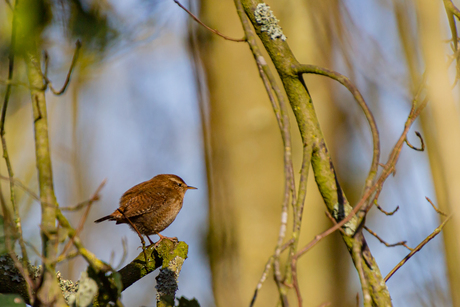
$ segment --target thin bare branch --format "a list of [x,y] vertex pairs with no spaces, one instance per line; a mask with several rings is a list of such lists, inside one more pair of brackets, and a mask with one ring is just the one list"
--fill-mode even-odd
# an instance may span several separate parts
[[122,247],[123,251],[122,256],[118,265],[115,270],[120,270],[123,264],[126,260],[128,254],[127,247],[127,241],[126,237],[123,237],[121,241],[122,245]]
[[355,240],[353,245],[352,256],[353,258],[360,278],[361,286],[363,294],[363,303],[365,307],[370,307],[372,304],[372,299],[370,293],[368,284],[368,280],[366,278],[364,273],[363,262],[363,258],[362,254],[361,243],[357,240]]
[[363,228],[376,238],[382,243],[386,246],[389,247],[402,246],[406,247],[409,251],[412,251],[413,249],[406,245],[407,241],[402,241],[392,244],[390,244],[385,241],[381,238],[373,231],[366,226]]
[[416,247],[402,260],[392,269],[384,279],[386,283],[390,277],[391,278],[397,270],[405,264],[412,256],[423,248],[426,244],[440,233],[447,222],[451,219],[452,215],[451,215],[445,219],[441,225],[440,225],[428,236]]
[[[64,93],[67,87],[70,82],[72,72],[76,64],[81,47],[82,46],[80,41],[78,40],[77,39],[75,51],[72,60],[71,65],[68,71],[64,84],[61,89],[57,91],[53,88],[52,83],[48,80],[46,76],[47,72],[45,72],[45,79],[49,85],[50,89],[53,93],[54,94],[58,96]],[[47,64],[46,67],[48,66]]]
[[249,306],[252,307],[253,307],[254,304],[256,300],[258,292],[262,287],[262,286],[266,279],[270,269],[273,263],[274,257],[275,256],[270,256],[265,266],[265,268],[259,281],[254,292],[251,302]]
[[424,141],[421,135],[417,130],[415,133],[419,138],[421,142],[421,146],[422,147],[418,148],[412,145],[411,144],[408,139],[406,135],[406,137],[405,141],[408,146],[413,149],[417,151],[423,151],[425,150],[425,146]]
[[246,38],[239,39],[235,39],[227,36],[216,30],[211,28],[206,25],[197,17],[186,8],[177,0],[173,0],[177,5],[185,11],[197,22],[208,30],[221,37],[227,40],[233,41],[236,42],[245,42],[246,40]]
[[389,212],[384,210],[376,201],[374,202],[376,206],[379,210],[380,211],[386,215],[389,216],[391,216],[396,213],[399,209],[400,208],[399,205],[392,211]]
[[346,76],[334,71],[314,65],[298,64],[293,67],[295,73],[300,74],[311,73],[326,76],[337,81],[347,88],[353,96],[361,108],[369,124],[371,130],[373,141],[373,156],[371,166],[366,181],[364,193],[372,186],[372,185],[377,175],[379,159],[380,159],[380,140],[376,122],[374,117],[363,97],[357,88]]
[[[108,179],[104,179],[96,190],[95,192],[89,200],[85,202],[82,202],[87,206],[85,211],[82,217],[76,230],[76,235],[68,241],[63,250],[60,256],[64,255],[73,243],[73,238],[78,237],[80,234],[83,228],[85,222],[89,213],[92,204],[96,201],[100,199],[100,195],[99,194],[102,189],[106,183]],[[78,204],[77,207],[79,206]]]
[[432,206],[437,213],[444,216],[447,216],[447,214],[438,209],[431,200],[430,198],[426,197],[425,197],[427,200]]

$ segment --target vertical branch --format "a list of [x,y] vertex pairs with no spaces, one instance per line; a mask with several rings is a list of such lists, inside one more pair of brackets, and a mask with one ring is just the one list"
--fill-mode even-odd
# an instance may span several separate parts
[[[287,306],[288,304],[285,286],[281,275],[280,262],[282,247],[286,232],[288,217],[288,208],[290,199],[293,208],[294,220],[296,220],[298,209],[296,202],[294,172],[292,157],[292,148],[290,130],[290,123],[288,113],[288,104],[285,97],[277,83],[275,78],[261,52],[257,44],[256,36],[250,26],[250,22],[243,9],[241,2],[235,1],[236,8],[242,24],[248,44],[258,67],[259,74],[263,82],[277,120],[281,135],[284,147],[284,162],[285,184],[284,196],[281,215],[281,223],[274,255],[272,260],[274,269],[274,276],[278,289],[282,305]],[[255,300],[259,286],[258,285],[252,302]],[[296,224],[293,228],[297,228]]]
[[43,75],[40,70],[40,63],[38,53],[35,48],[31,48],[25,55],[28,72],[28,76],[31,89],[31,95],[33,110],[35,147],[36,151],[36,163],[38,174],[41,208],[41,222],[42,252],[46,262],[44,266],[44,270],[40,288],[37,292],[37,300],[44,304],[49,304],[54,301],[58,307],[65,304],[59,288],[55,274],[55,262],[57,255],[58,238],[56,225],[57,205],[54,189],[48,131],[48,126],[44,82]]
[[[14,186],[14,180],[11,179],[15,176],[14,175],[10,159],[9,158],[5,136],[5,125],[6,113],[11,93],[14,69],[16,34],[17,13],[16,8],[18,2],[17,0],[13,10],[12,30],[8,58],[8,73],[7,84],[1,113],[0,124],[0,133],[4,158],[6,163],[9,178],[10,190],[10,198],[13,210],[14,232],[14,236],[18,238],[21,250],[22,258],[22,267],[18,266],[18,270],[22,273],[25,280],[29,281],[28,263],[29,261],[23,237],[21,221],[18,209],[16,205],[16,200]],[[4,204],[4,216],[6,216],[7,207],[2,195],[2,201]],[[32,284],[28,282],[27,285],[30,297]],[[11,253],[14,249],[14,246],[6,245],[11,247]],[[7,223],[5,223],[5,228],[9,227]],[[15,265],[19,263],[15,261]]]

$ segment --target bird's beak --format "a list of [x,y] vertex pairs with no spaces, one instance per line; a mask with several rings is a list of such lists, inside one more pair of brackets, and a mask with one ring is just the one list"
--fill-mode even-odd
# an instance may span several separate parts
[[198,189],[195,187],[191,186],[187,186],[187,189]]

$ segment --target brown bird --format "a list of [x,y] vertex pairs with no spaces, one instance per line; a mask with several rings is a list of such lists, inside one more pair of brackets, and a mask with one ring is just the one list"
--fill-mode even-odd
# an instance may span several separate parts
[[175,219],[182,207],[185,192],[190,189],[196,189],[195,187],[189,186],[178,176],[170,174],[160,174],[147,181],[141,183],[131,188],[122,195],[119,208],[109,215],[96,220],[95,223],[99,223],[106,220],[116,221],[116,224],[128,223],[133,230],[137,232],[144,247],[145,244],[142,235],[146,236],[152,245],[153,243],[149,236],[156,234],[161,238],[155,245],[157,246],[163,239],[176,240],[178,238],[171,238],[161,235],[160,232],[167,228]]

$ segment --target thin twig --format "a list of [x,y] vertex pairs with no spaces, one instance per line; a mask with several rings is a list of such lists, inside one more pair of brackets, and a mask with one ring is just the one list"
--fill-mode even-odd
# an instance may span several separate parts
[[292,284],[295,290],[297,299],[298,307],[302,307],[303,303],[303,301],[300,290],[297,274],[297,259],[293,258],[292,257],[291,264]]
[[[87,207],[81,219],[80,220],[78,227],[76,229],[76,234],[74,238],[79,236],[82,230],[92,205],[95,201],[99,200],[100,198],[99,194],[102,189],[106,183],[107,179],[104,179],[96,190],[95,192],[89,200],[84,203],[87,203]],[[60,255],[64,255],[73,243],[73,238],[71,238],[67,243]]]
[[[334,217],[329,213],[330,212],[326,210],[325,213],[326,215],[331,221],[334,225],[337,224],[336,218],[335,220]],[[344,234],[345,234],[345,231],[341,228],[339,228],[339,231]]]
[[261,289],[262,285],[266,279],[267,276],[272,265],[274,258],[274,256],[270,256],[265,266],[265,268],[259,281],[254,292],[252,299],[249,306],[252,307],[253,307],[254,304],[257,297],[258,291]]
[[206,25],[197,17],[186,8],[177,0],[173,0],[176,4],[189,14],[193,19],[208,30],[221,37],[227,40],[228,40],[236,42],[245,42],[246,40],[246,38],[239,39],[235,39],[227,36],[216,30],[211,28]]
[[394,215],[400,208],[399,205],[392,211],[389,212],[384,210],[376,201],[374,202],[376,206],[379,210],[380,211],[385,214],[385,215],[390,216]]
[[52,84],[46,77],[46,72],[45,75],[45,79],[49,85],[50,89],[53,93],[54,94],[58,96],[64,93],[67,87],[70,82],[71,75],[77,61],[78,57],[81,47],[81,43],[78,39],[76,43],[76,47],[72,60],[71,65],[68,71],[64,84],[61,89],[57,91],[53,88]]
[[362,291],[363,293],[363,302],[365,307],[367,306],[371,306],[372,299],[370,293],[367,280],[364,273],[363,263],[363,259],[362,255],[360,242],[358,240],[354,240],[354,242],[352,250],[352,256],[354,259],[357,270],[360,278]]
[[372,186],[377,174],[380,155],[380,140],[376,122],[374,117],[363,97],[355,85],[345,76],[335,71],[324,68],[314,65],[299,64],[294,66],[294,71],[298,74],[302,74],[309,73],[323,75],[339,82],[348,89],[360,106],[367,120],[371,130],[373,141],[373,156],[371,166],[366,181],[364,193]]
[[421,135],[417,130],[415,133],[419,138],[421,142],[421,148],[418,148],[412,145],[409,141],[407,137],[407,135],[405,141],[408,146],[413,149],[417,151],[424,151],[425,147],[424,141]]
[[66,217],[65,217],[57,206],[56,211],[57,219],[61,226],[67,229],[69,238],[73,239],[73,243],[79,252],[87,262],[91,265],[93,269],[97,272],[104,271],[102,272],[114,271],[111,266],[105,263],[100,260],[92,253],[84,247],[81,241],[77,235],[76,237],[76,231],[72,227]]
[[40,199],[38,195],[22,183],[19,179],[15,178],[11,178],[7,176],[0,175],[0,179],[11,181],[18,187],[22,189],[34,199],[38,201],[40,201]]
[[[320,241],[343,226],[345,224],[350,221],[361,208],[366,204],[366,200],[374,193],[378,186],[382,184],[386,178],[383,173],[377,182],[369,189],[367,193],[365,193],[359,202],[347,216],[339,222],[325,231],[318,235],[303,248],[294,255],[295,259],[300,257],[313,247]],[[385,169],[388,170],[390,169]]]
[[8,86],[8,85],[13,86],[22,86],[28,89],[30,89],[30,87],[27,83],[16,81],[8,80],[4,80],[0,79],[0,83],[2,83]]
[[123,237],[121,241],[122,243],[123,253],[119,263],[115,270],[117,270],[121,269],[122,266],[126,259],[128,254],[127,249],[127,241],[126,237]]
[[451,219],[452,215],[451,215],[445,219],[441,225],[440,225],[428,236],[416,247],[402,260],[392,269],[384,279],[386,283],[390,277],[391,278],[395,272],[407,262],[412,256],[423,248],[426,244],[440,233],[447,222]]
[[366,230],[372,235],[376,238],[382,243],[386,246],[388,247],[403,246],[405,247],[410,251],[414,250],[413,249],[406,245],[407,241],[402,241],[392,244],[390,244],[385,241],[381,238],[373,231],[366,226],[364,226],[365,231]]
[[432,206],[437,213],[444,216],[447,216],[447,214],[438,209],[431,200],[430,198],[426,197],[425,197],[427,200]]

